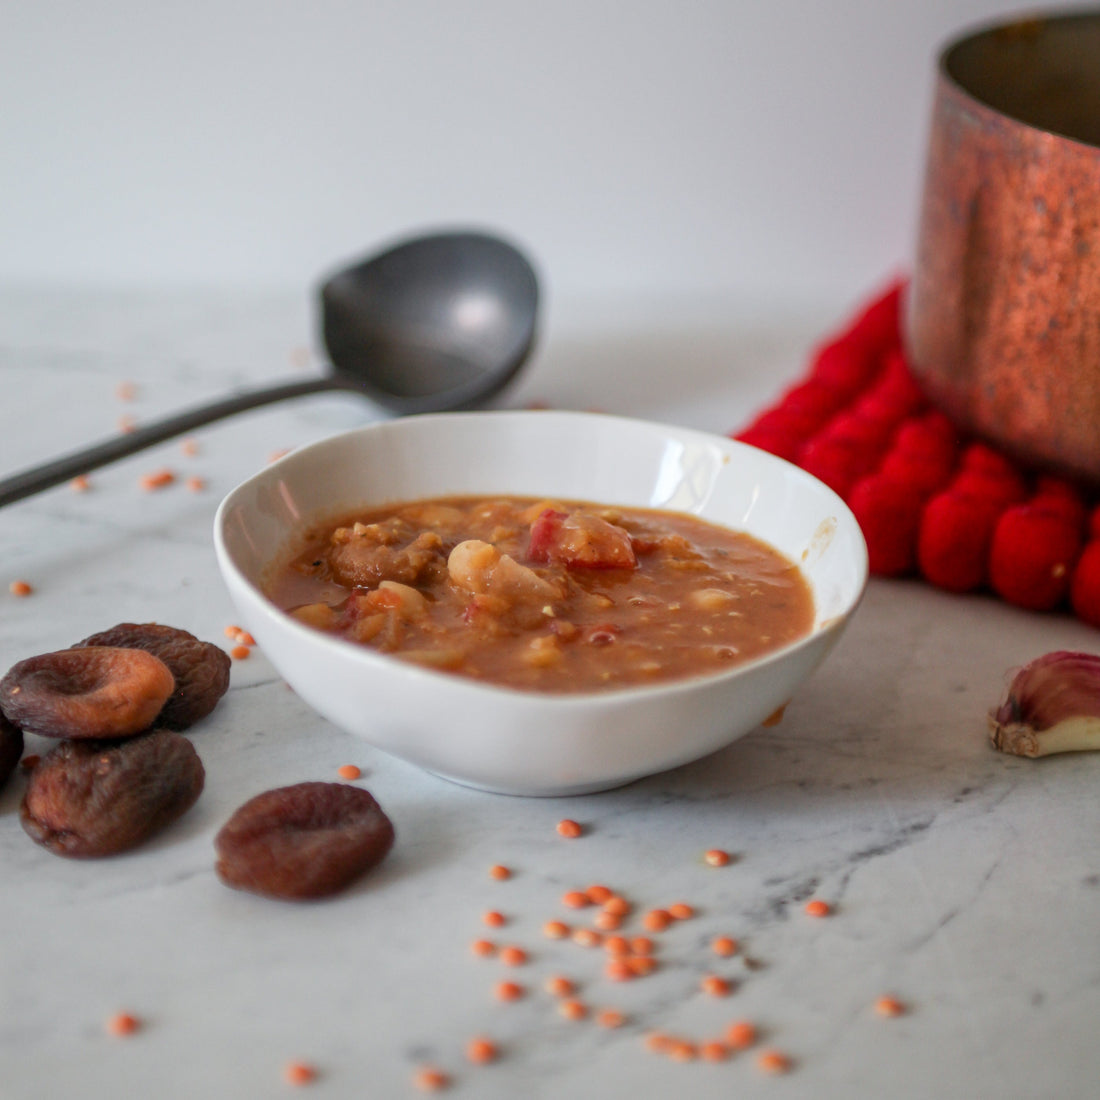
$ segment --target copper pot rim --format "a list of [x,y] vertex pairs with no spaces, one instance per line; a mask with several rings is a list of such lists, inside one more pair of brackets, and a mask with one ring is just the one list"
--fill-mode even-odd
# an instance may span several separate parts
[[1058,142],[1078,147],[1086,155],[1100,154],[1100,134],[1096,141],[1067,133],[1055,126],[1041,125],[1020,116],[1017,112],[1001,107],[970,87],[954,70],[959,54],[980,42],[988,40],[1021,40],[1037,37],[1045,29],[1052,26],[1059,27],[1082,23],[1095,24],[1096,32],[1100,37],[1100,8],[1070,8],[989,18],[973,24],[955,33],[940,46],[936,60],[937,78],[950,87],[955,95],[966,101],[972,110],[1029,133],[1046,136]]

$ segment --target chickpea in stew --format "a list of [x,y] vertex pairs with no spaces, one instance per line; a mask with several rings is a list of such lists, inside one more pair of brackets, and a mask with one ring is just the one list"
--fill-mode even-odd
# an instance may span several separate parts
[[568,501],[463,496],[410,502],[357,514],[313,530],[271,575],[266,594],[301,622],[411,662],[514,688],[559,693],[600,690],[713,674],[785,645],[811,631],[814,613],[812,590],[796,565],[759,540],[682,513]]

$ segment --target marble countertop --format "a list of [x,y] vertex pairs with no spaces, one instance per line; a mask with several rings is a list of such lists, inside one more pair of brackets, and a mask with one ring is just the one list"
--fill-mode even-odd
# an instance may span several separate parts
[[[290,693],[259,651],[233,665],[231,690],[212,716],[189,733],[207,769],[206,791],[185,817],[140,850],[104,861],[64,861],[32,843],[19,825],[20,773],[0,793],[0,1094],[7,1100],[71,1097],[268,1098],[290,1092],[283,1070],[294,1059],[316,1066],[311,1096],[392,1098],[416,1094],[412,1074],[428,1062],[450,1073],[455,1097],[597,1097],[1094,1097],[1100,1077],[1100,753],[1027,760],[996,754],[986,741],[985,718],[1013,667],[1052,648],[1096,649],[1097,633],[1066,617],[1026,614],[984,597],[953,598],[913,582],[873,581],[849,632],[774,727],[758,729],[714,756],[614,791],[577,798],[532,800],[480,794],[428,775],[326,724]],[[252,413],[196,433],[194,455],[173,441],[94,473],[84,494],[63,486],[0,511],[0,666],[69,644],[118,622],[160,620],[221,644],[234,614],[216,569],[210,530],[219,498],[276,453],[376,416],[361,399],[330,394]],[[0,473],[9,473],[115,432],[123,415],[141,422],[246,384],[316,370],[308,302],[271,293],[100,294],[8,289],[0,293]],[[504,403],[602,409],[724,432],[739,425],[795,374],[830,315],[659,318],[652,311],[602,324],[597,312],[547,324],[536,358]],[[346,895],[318,904],[279,903],[227,889],[214,875],[212,837],[236,806],[265,787],[333,777],[350,762],[396,823],[397,844],[385,864]],[[543,921],[566,915],[562,893],[602,881],[644,909],[686,900],[697,912],[661,935],[656,974],[627,984],[604,979],[601,952],[543,938]],[[749,1051],[722,1063],[679,1062],[646,1049],[650,1030],[705,1040],[740,1018],[756,1021],[765,1044],[793,1059],[788,1075],[768,1077]],[[553,973],[572,977],[593,1018],[567,1021],[542,984]],[[469,951],[477,937],[525,947],[530,960],[513,970]],[[482,1034],[500,1044],[495,1065],[469,1065],[464,1044]],[[121,1010],[139,1017],[142,1029],[124,1040],[105,1034],[104,1021]],[[138,488],[141,475],[167,467],[178,480],[155,493]],[[528,996],[508,1005],[492,996],[502,977],[523,983]],[[728,998],[699,992],[707,972],[736,980]],[[719,933],[737,938],[742,952],[720,960],[707,947]],[[873,1010],[881,994],[897,996],[908,1011],[888,1020]],[[815,895],[835,906],[829,919],[807,918],[802,904]],[[582,838],[564,841],[554,828],[566,816],[585,825]],[[700,857],[710,847],[734,853],[730,866],[709,868]],[[621,1028],[603,1028],[593,1017],[604,1006],[625,1014]],[[506,883],[487,876],[497,862],[515,869]],[[489,908],[507,917],[499,930],[481,924]],[[24,599],[7,592],[17,578],[34,586]]]

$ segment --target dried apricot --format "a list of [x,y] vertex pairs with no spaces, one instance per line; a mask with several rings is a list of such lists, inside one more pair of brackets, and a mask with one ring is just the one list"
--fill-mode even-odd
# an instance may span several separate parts
[[201,640],[185,630],[157,623],[121,623],[84,639],[75,648],[90,646],[111,646],[148,652],[163,661],[175,677],[176,688],[156,721],[159,726],[178,731],[185,729],[208,715],[229,687],[231,660],[219,646]]
[[8,778],[15,769],[23,751],[24,742],[22,731],[10,722],[0,712],[0,790],[4,786]]
[[385,858],[396,836],[391,822],[368,790],[343,783],[305,782],[264,792],[240,806],[215,837],[218,875],[227,885],[271,897],[291,899],[319,898],[338,892]]
[[0,682],[0,707],[8,719],[24,731],[55,738],[122,738],[150,729],[175,687],[175,679],[166,664],[150,653],[99,645],[37,655],[16,663]]
[[77,858],[91,858],[115,854],[137,846],[184,814],[195,803],[204,785],[204,768],[189,740],[165,729],[120,741],[65,741],[43,757],[29,777],[21,809],[22,826],[35,841],[57,854]]

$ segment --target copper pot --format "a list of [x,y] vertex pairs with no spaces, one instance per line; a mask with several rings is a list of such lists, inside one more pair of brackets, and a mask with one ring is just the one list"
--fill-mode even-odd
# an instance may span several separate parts
[[1100,13],[1096,11],[1026,20],[981,31],[953,42],[940,56],[915,267],[907,304],[907,342],[913,368],[927,393],[960,427],[999,446],[1023,462],[1100,485]]

